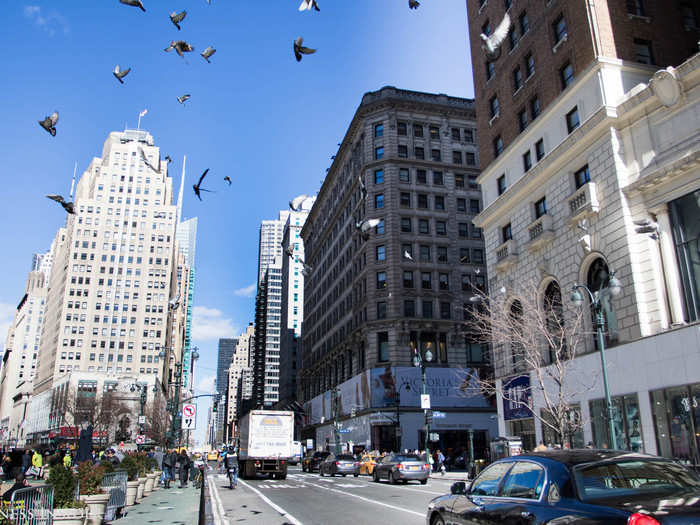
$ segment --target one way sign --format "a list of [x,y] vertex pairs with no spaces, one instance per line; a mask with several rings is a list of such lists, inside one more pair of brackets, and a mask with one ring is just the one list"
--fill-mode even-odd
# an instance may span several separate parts
[[184,430],[194,430],[196,427],[196,404],[184,404],[182,411],[182,424],[181,428]]

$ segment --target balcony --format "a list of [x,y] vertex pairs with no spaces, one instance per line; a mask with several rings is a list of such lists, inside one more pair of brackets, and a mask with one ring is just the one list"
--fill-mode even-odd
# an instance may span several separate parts
[[496,265],[496,269],[499,271],[504,271],[518,262],[518,256],[517,245],[513,239],[509,239],[498,247],[496,251],[497,260]]
[[548,214],[544,214],[528,226],[529,241],[527,244],[527,248],[534,251],[549,243],[554,239],[553,222],[552,216]]
[[588,182],[575,191],[568,199],[568,204],[570,212],[569,222],[573,224],[579,221],[599,212],[599,203],[597,195],[596,186],[595,182]]

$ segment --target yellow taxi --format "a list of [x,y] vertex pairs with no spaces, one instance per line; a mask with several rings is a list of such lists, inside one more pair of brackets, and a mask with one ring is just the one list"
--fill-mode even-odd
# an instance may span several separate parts
[[207,460],[210,461],[217,461],[219,456],[218,453],[218,451],[209,451],[207,455]]
[[360,474],[372,475],[374,468],[376,464],[376,459],[379,455],[375,453],[363,453],[361,457],[359,470]]

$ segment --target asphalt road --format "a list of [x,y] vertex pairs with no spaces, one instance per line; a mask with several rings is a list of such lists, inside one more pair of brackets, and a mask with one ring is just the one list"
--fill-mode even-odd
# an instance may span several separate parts
[[438,475],[429,479],[427,486],[413,481],[406,485],[390,485],[386,480],[375,484],[369,476],[351,477],[321,477],[316,473],[303,473],[299,467],[290,467],[287,480],[272,480],[261,477],[254,480],[240,480],[237,489],[229,490],[227,477],[211,471],[209,475],[216,525],[253,524],[280,525],[285,524],[302,525],[357,525],[369,523],[412,525],[424,525],[428,501],[438,495],[448,493],[454,480],[445,479]]

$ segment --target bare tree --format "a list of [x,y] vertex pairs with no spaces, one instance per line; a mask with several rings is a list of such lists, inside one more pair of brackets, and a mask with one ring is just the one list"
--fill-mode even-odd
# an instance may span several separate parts
[[[461,390],[466,395],[498,396],[509,409],[525,409],[547,429],[553,432],[561,445],[569,442],[571,435],[581,430],[584,424],[576,403],[583,393],[591,389],[595,379],[582,377],[577,369],[575,359],[585,348],[583,341],[583,310],[564,305],[558,283],[552,280],[543,290],[532,282],[527,282],[514,289],[502,289],[488,296],[480,292],[470,299],[470,304],[465,310],[465,332],[472,342],[491,345],[492,375],[480,376],[473,370],[461,370],[462,383]],[[541,411],[533,410],[533,398],[541,405]]]
[[169,429],[169,415],[166,409],[166,402],[164,398],[160,393],[156,393],[150,402],[146,406],[145,412],[146,418],[146,434],[155,442],[161,445],[166,445],[166,434]]
[[67,390],[64,401],[64,421],[68,424],[76,427],[84,422],[92,426],[94,432],[101,436],[105,436],[108,441],[114,437],[121,417],[132,412],[128,405],[113,392],[109,391],[98,397],[96,390],[78,389],[72,387]]

